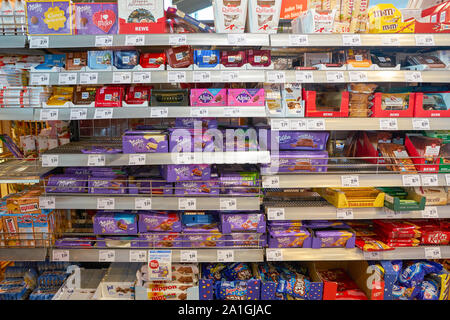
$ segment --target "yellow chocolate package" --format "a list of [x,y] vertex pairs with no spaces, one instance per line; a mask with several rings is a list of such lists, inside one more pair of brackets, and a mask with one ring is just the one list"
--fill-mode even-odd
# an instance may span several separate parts
[[414,20],[405,22],[403,20],[401,12],[394,5],[390,4],[380,4],[370,8],[368,15],[369,15],[369,33],[414,33],[415,25]]
[[72,101],[73,97],[73,91],[74,93],[73,87],[54,87],[53,90],[52,95],[47,102],[47,105],[63,105],[67,102],[68,102]]

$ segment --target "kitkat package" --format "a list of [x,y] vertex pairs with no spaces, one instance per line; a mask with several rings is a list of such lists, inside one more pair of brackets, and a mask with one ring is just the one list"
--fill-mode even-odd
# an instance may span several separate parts
[[63,0],[61,1],[26,1],[26,11],[28,31],[28,35],[68,35],[72,34],[72,8],[70,0]]
[[75,22],[74,33],[79,34],[88,35],[117,34],[118,30],[118,23],[117,18],[118,14],[117,9],[117,3],[108,3],[75,3],[74,8]]
[[119,25],[119,34],[131,34],[154,33],[165,33],[165,27],[164,0],[120,0],[118,3]]

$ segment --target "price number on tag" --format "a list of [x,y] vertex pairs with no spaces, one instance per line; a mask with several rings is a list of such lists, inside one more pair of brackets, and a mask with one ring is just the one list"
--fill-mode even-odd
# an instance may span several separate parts
[[307,119],[307,130],[325,130],[325,120],[323,119]]
[[52,261],[61,262],[65,262],[69,261],[69,250],[53,250],[52,255]]
[[40,112],[40,119],[41,121],[45,121],[58,120],[58,116],[59,110],[57,109],[42,109]]
[[31,37],[30,40],[30,48],[48,48],[49,46],[49,37],[47,36],[43,37]]
[[94,115],[94,119],[111,119],[113,116],[113,109],[111,108],[96,108],[95,111]]
[[430,124],[429,119],[423,118],[414,118],[413,120],[412,118],[413,129],[416,130],[430,130]]
[[359,176],[351,175],[344,175],[346,176],[341,176],[341,183],[342,187],[359,187]]
[[115,262],[115,250],[99,250],[99,262]]
[[227,117],[239,117],[241,114],[241,110],[238,108],[225,108],[224,111],[224,116]]
[[342,208],[344,209],[338,208],[336,213],[337,219],[354,219],[354,216],[353,209],[349,208]]
[[280,188],[280,180],[279,176],[264,176],[262,181],[263,187],[264,188]]
[[55,209],[56,203],[55,197],[39,197],[39,205],[40,209]]
[[80,73],[80,84],[97,84],[98,82],[98,73],[94,72],[90,73]]
[[57,155],[42,155],[42,166],[45,167],[57,167],[59,163],[59,156]]
[[233,198],[227,198],[223,199],[220,199],[220,210],[237,210],[237,199]]
[[281,71],[268,71],[267,74],[267,81],[270,83],[285,83],[286,81],[286,76],[285,72]]
[[400,44],[400,40],[398,36],[394,35],[383,35],[382,38],[382,45],[389,46],[399,46]]
[[396,118],[383,118],[379,120],[380,122],[380,129],[383,130],[398,130],[398,122]]
[[271,128],[274,132],[275,131],[289,130],[289,120],[279,119],[272,119],[271,122]]
[[188,36],[180,34],[182,35],[170,35],[169,38],[169,45],[176,45],[174,46],[182,45],[186,45],[187,43],[187,37]]
[[246,43],[246,38],[244,34],[228,34],[227,38],[228,40],[228,44],[231,45],[245,45]]
[[238,81],[239,77],[239,72],[237,71],[222,71],[221,74],[221,78],[222,82],[234,82]]
[[416,46],[435,46],[434,36],[430,34],[416,34],[415,37],[416,42]]
[[438,176],[436,174],[433,174],[429,175],[422,175],[421,178],[422,182],[422,186],[430,187],[433,186],[438,186],[439,184],[438,180]]
[[440,247],[426,247],[424,248],[425,252],[425,259],[441,259],[442,257]]
[[364,251],[363,253],[365,261],[366,260],[382,260],[382,252],[378,251]]
[[313,73],[312,71],[297,71],[295,72],[296,82],[303,83],[314,82],[314,78]]
[[191,117],[207,117],[208,115],[208,109],[206,108],[192,108],[191,107],[190,112]]
[[234,250],[217,250],[217,262],[234,262]]
[[362,44],[360,35],[356,34],[352,35],[342,35],[343,46],[361,46]]
[[113,75],[113,83],[131,83],[131,78],[132,80],[131,73],[132,72],[114,72]]
[[307,121],[305,120],[301,120],[297,119],[295,120],[291,120],[290,123],[290,129],[293,130],[306,130],[307,128]]
[[168,82],[173,83],[181,83],[186,82],[186,72],[182,71],[168,71]]
[[105,155],[100,155],[90,154],[92,155],[88,155],[88,161],[87,165],[90,166],[105,166]]
[[30,85],[49,85],[50,77],[49,73],[31,73],[30,76]]
[[268,208],[267,215],[268,213],[268,220],[285,220],[285,208]]
[[423,74],[419,71],[417,71],[407,72],[409,71],[405,72],[405,78],[406,82],[423,82],[422,75]]
[[135,209],[138,210],[151,210],[152,208],[152,199],[150,198],[135,198]]
[[211,82],[211,72],[209,71],[195,71],[193,74],[193,81],[196,82]]
[[96,36],[95,41],[95,46],[97,47],[112,46],[113,44],[113,36],[111,35],[106,35],[104,36]]
[[129,262],[146,262],[147,260],[147,258],[146,251],[142,250],[130,250],[130,253]]
[[351,82],[368,82],[368,76],[367,72],[359,71],[350,71],[349,73],[349,77]]
[[196,210],[196,199],[194,198],[179,198],[179,202],[178,209],[181,210]]
[[418,175],[402,175],[402,178],[403,186],[408,187],[412,187],[421,186],[420,176]]
[[145,165],[146,161],[146,154],[130,154],[129,157],[129,165]]
[[339,82],[343,82],[345,81],[344,74],[343,72],[337,71],[327,71],[326,74],[327,82],[334,83]]
[[61,85],[75,85],[77,82],[77,73],[59,73],[58,80],[58,84]]
[[180,253],[180,262],[184,262],[197,263],[198,261],[197,251],[195,250],[181,250]]
[[290,34],[289,37],[289,46],[306,46],[309,44],[309,40],[308,35],[302,35]]
[[71,109],[70,112],[70,120],[83,120],[87,118],[87,109],[83,108],[84,109]]
[[97,198],[97,209],[102,210],[114,210],[115,208],[115,199],[113,198]]
[[439,218],[438,214],[438,210],[437,207],[433,206],[426,206],[424,210],[422,210],[422,217],[425,218]]
[[270,261],[282,261],[283,259],[283,255],[281,250],[279,249],[267,249],[266,253],[267,255],[267,260]]
[[150,83],[151,81],[151,72],[134,72],[133,75],[133,83]]
[[167,118],[168,116],[168,108],[166,107],[158,108],[160,107],[154,107],[150,108],[151,117],[154,118]]
[[126,35],[125,45],[129,45],[131,46],[135,45],[137,46],[141,46],[145,44],[145,35]]

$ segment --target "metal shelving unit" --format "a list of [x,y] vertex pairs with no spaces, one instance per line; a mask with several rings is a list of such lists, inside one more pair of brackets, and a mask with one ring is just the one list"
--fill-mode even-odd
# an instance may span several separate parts
[[30,120],[30,121],[34,120],[34,116],[35,112],[34,108],[1,108],[0,111],[0,120]]
[[0,164],[0,183],[40,183],[40,177],[55,168],[52,167],[41,167],[39,163],[34,160],[10,160]]
[[0,261],[45,261],[47,254],[47,248],[14,248],[0,248]]
[[0,48],[25,48],[26,40],[27,40],[27,36],[23,35],[1,35],[0,38]]

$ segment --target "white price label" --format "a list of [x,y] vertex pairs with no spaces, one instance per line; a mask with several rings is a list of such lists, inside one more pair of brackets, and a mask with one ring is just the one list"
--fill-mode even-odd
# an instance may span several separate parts
[[115,262],[115,250],[99,250],[99,262]]
[[450,186],[450,174],[445,174],[446,184],[448,186]]
[[151,72],[134,72],[133,75],[133,83],[150,83],[151,81]]
[[268,220],[285,220],[285,208],[268,208],[267,212],[268,218]]
[[234,250],[217,250],[217,262],[234,262]]
[[307,119],[307,130],[325,130],[325,120],[323,119]]
[[267,164],[271,162],[270,152],[268,151],[262,151],[258,152],[258,163],[267,163]]
[[190,109],[190,116],[193,117],[208,117],[208,114],[209,112],[207,108],[198,108],[194,107]]
[[150,108],[151,118],[167,118],[168,116],[168,108],[166,107],[152,107]]
[[39,208],[42,209],[56,209],[56,202],[55,197],[39,197]]
[[402,175],[402,178],[403,186],[408,187],[412,187],[421,186],[420,176],[418,175]]
[[425,259],[441,259],[442,257],[440,247],[426,247],[424,248],[425,254]]
[[96,108],[95,111],[94,115],[94,119],[111,119],[113,116],[113,108]]
[[105,161],[106,163],[105,156],[106,155],[89,154],[88,157],[88,161],[87,165],[90,166],[105,166]]
[[30,40],[30,48],[48,48],[49,46],[49,37],[47,36],[43,36],[45,37],[31,37]]
[[350,82],[368,82],[368,73],[363,71],[349,71],[349,74]]
[[416,46],[435,46],[434,36],[430,34],[416,34],[415,37],[416,42]]
[[145,165],[146,161],[146,154],[129,154],[129,165]]
[[238,81],[239,77],[239,72],[237,71],[222,71],[221,74],[221,78],[222,82],[234,82]]
[[400,40],[398,36],[399,35],[382,35],[382,45],[389,46],[399,46],[400,44]]
[[83,120],[87,118],[87,109],[83,108],[80,109],[76,108],[70,110],[70,120]]
[[151,210],[152,208],[152,198],[135,198],[135,209],[138,210]]
[[237,210],[237,199],[235,198],[224,198],[220,199],[220,210]]
[[95,47],[113,46],[113,36],[111,35],[103,35],[101,36],[96,36],[95,41]]
[[129,262],[147,262],[147,255],[145,250],[130,250],[129,258]]
[[58,120],[59,109],[43,109],[41,110],[40,111],[40,119],[41,121],[45,121]]
[[396,118],[381,118],[379,121],[381,130],[398,130],[398,122]]
[[296,82],[301,83],[305,83],[314,82],[314,78],[313,73],[312,71],[295,71],[295,76]]
[[126,84],[131,83],[132,77],[132,76],[131,72],[113,72],[113,83],[124,83]]
[[362,45],[361,38],[359,34],[351,34],[347,35],[342,35],[342,38],[343,46],[360,46]]
[[297,119],[290,121],[290,130],[306,130],[307,128],[307,120]]
[[178,209],[181,210],[196,210],[196,199],[194,198],[179,198],[178,205]]
[[58,80],[58,84],[61,85],[75,85],[77,82],[77,73],[72,72],[70,73],[59,73]]
[[49,85],[50,80],[50,76],[49,73],[30,73],[30,85],[34,86],[35,85]]
[[[175,153],[176,157],[175,161],[177,165],[178,164],[191,164],[195,163],[195,154],[190,152],[179,152]],[[172,155],[173,157],[173,152]]]
[[408,82],[423,82],[422,75],[423,74],[419,71],[405,71],[405,81]]
[[193,81],[196,82],[211,82],[211,72],[209,71],[194,71],[193,76]]
[[267,249],[266,253],[267,255],[267,261],[282,261],[283,259],[283,255],[281,249]]
[[366,260],[382,260],[382,252],[380,251],[364,251],[363,253],[365,261]]
[[168,82],[173,83],[182,83],[186,82],[186,72],[182,71],[168,71]]
[[435,174],[431,174],[427,175],[421,175],[422,185],[423,186],[427,187],[438,186],[439,184],[438,180],[438,176]]
[[57,155],[42,155],[42,167],[57,167],[59,163],[59,156]]
[[115,208],[115,199],[113,198],[97,198],[97,209],[102,210],[114,210]]
[[308,46],[309,42],[309,40],[308,35],[304,35],[290,34],[289,37],[289,46]]
[[241,113],[241,110],[238,108],[225,108],[224,111],[224,116],[227,117],[240,117]]
[[230,45],[245,45],[246,43],[246,38],[244,34],[228,34],[227,37],[229,46]]
[[272,119],[271,122],[271,130],[276,131],[289,130],[289,120],[281,119]]
[[198,263],[198,259],[197,250],[181,250],[180,253],[180,262]]
[[425,118],[413,118],[412,121],[413,129],[416,130],[430,130],[430,124],[429,119]]
[[424,210],[422,210],[422,218],[439,218],[438,211],[437,207],[435,206],[426,206]]
[[341,176],[341,183],[342,187],[359,187],[359,176],[353,175],[343,175],[345,176]]
[[344,73],[345,72],[339,71],[327,71],[326,74],[327,82],[333,83],[340,82],[345,82]]
[[264,176],[262,182],[263,188],[280,188],[280,181],[279,176]]
[[395,211],[391,210],[390,208],[384,207],[383,210],[384,208],[383,212],[384,210],[384,216],[382,217],[391,218],[395,217],[396,214]]
[[272,83],[285,83],[286,81],[286,76],[285,72],[281,71],[268,71],[267,74],[267,82]]
[[353,210],[352,208],[338,208],[336,212],[336,215],[337,219],[354,219],[354,215]]
[[53,250],[52,255],[52,261],[59,262],[68,262],[69,260],[69,250]]
[[169,45],[179,46],[180,45],[187,45],[187,36],[183,34],[178,34],[176,35],[170,35],[169,38]]
[[98,73],[94,72],[90,72],[88,73],[80,73],[80,84],[97,84],[98,82]]
[[143,35],[126,35],[125,45],[128,46],[141,46],[145,44],[145,35],[141,34]]

